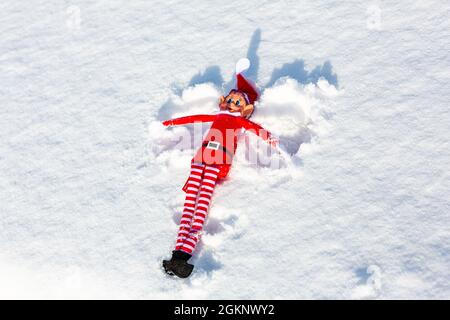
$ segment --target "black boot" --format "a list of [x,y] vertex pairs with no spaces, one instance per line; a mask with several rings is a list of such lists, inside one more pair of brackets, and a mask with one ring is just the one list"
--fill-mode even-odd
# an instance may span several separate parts
[[181,278],[187,278],[191,274],[194,266],[186,262],[191,258],[191,255],[187,253],[180,250],[172,251],[172,256],[171,260],[163,260],[163,266],[167,274],[171,275],[175,275]]

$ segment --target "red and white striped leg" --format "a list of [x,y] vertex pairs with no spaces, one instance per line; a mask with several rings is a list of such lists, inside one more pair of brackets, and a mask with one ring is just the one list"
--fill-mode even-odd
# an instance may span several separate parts
[[216,167],[206,165],[204,169],[203,178],[202,178],[197,198],[197,201],[195,211],[191,221],[191,227],[188,233],[183,235],[184,237],[184,243],[180,249],[190,254],[195,250],[196,245],[200,239],[200,235],[207,217],[208,212],[212,196],[218,177],[219,169],[215,168]]

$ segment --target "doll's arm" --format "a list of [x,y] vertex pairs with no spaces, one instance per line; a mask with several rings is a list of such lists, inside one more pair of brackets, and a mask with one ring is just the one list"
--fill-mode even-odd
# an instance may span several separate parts
[[272,146],[276,147],[278,143],[278,139],[274,138],[270,132],[258,124],[247,119],[243,118],[241,118],[241,122],[243,127],[244,128],[251,131],[260,137]]
[[215,115],[190,115],[192,116],[187,116],[173,119],[164,121],[161,123],[165,126],[169,126],[178,125],[188,124],[196,122],[209,122],[214,121]]

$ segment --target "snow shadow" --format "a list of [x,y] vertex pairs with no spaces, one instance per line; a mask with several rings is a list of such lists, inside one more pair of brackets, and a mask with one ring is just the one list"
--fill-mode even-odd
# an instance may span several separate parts
[[368,280],[370,276],[370,273],[368,273],[367,268],[368,267],[361,267],[354,270],[355,274],[358,279],[358,284],[365,284]]
[[189,86],[192,86],[203,83],[209,83],[207,82],[213,83],[216,87],[221,87],[224,81],[221,74],[221,70],[219,66],[215,65],[207,68],[206,68],[204,72],[200,72],[192,77],[189,83]]
[[326,61],[323,65],[316,66],[312,71],[307,71],[305,68],[305,63],[303,59],[297,59],[292,62],[282,65],[281,68],[275,69],[274,70],[269,81],[264,87],[270,87],[274,85],[278,79],[285,77],[289,77],[297,81],[302,84],[306,84],[311,83],[317,84],[318,80],[322,78],[326,79],[329,83],[338,88],[338,77],[333,71],[332,65],[330,61]]
[[211,275],[215,271],[221,269],[223,265],[215,256],[213,250],[204,248],[204,245],[201,239],[197,246],[196,250],[198,254],[193,256],[193,260],[192,261],[198,270],[205,271],[207,275]]
[[221,220],[218,219],[213,217],[208,217],[208,220],[205,226],[205,231],[209,234],[214,235],[222,232],[226,229],[222,226]]
[[[247,78],[254,80],[255,84],[258,80],[258,76],[260,63],[259,64],[260,59],[257,53],[261,42],[261,31],[258,27],[253,33],[249,45],[246,56],[251,62],[250,68],[244,72]],[[235,72],[232,77],[224,86],[224,93],[227,93],[235,87]],[[217,87],[221,87],[220,85]]]
[[257,28],[254,32],[250,41],[249,47],[247,53],[247,58],[251,61],[251,65],[250,67],[246,72],[247,76],[255,81],[258,81],[259,63],[260,59],[257,53],[261,40],[261,30]]

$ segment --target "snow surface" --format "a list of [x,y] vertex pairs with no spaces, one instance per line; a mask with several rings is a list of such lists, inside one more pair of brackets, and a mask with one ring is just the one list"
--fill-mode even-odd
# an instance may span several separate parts
[[[0,5],[0,281],[0,298],[188,298],[193,299],[248,298],[331,299],[450,298],[450,112],[450,3],[446,1],[197,1],[4,1]],[[218,186],[205,233],[194,261],[196,268],[191,279],[171,279],[160,270],[161,259],[168,257],[174,243],[183,195],[181,191],[195,147],[184,148],[177,139],[192,128],[188,126],[166,129],[159,122],[170,117],[217,110],[217,97],[231,87],[235,62],[246,55],[253,63],[246,74],[257,82],[264,94],[253,118],[280,137],[279,168],[250,162],[240,147],[229,179]],[[250,136],[243,142],[255,147],[259,140]]]

